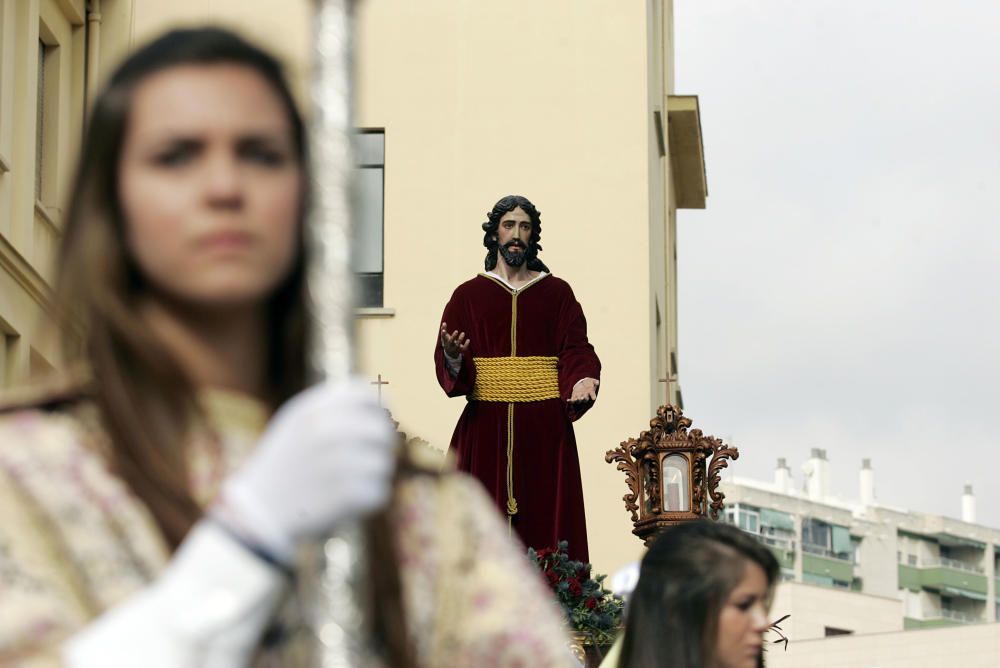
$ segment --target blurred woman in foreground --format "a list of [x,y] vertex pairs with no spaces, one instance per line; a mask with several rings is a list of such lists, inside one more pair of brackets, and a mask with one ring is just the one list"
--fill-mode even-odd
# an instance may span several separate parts
[[435,474],[399,452],[397,435],[368,389],[345,381],[307,388],[308,310],[305,296],[303,228],[310,181],[303,124],[274,58],[226,30],[202,29],[171,32],[135,52],[120,66],[94,105],[67,214],[56,294],[69,356],[83,370],[57,387],[8,403],[0,419],[0,665],[175,666],[300,665],[307,637],[291,585],[299,543],[390,506],[370,521],[377,654],[372,665],[491,665],[525,659],[524,665],[563,665],[568,656],[557,610],[475,482],[454,473]]

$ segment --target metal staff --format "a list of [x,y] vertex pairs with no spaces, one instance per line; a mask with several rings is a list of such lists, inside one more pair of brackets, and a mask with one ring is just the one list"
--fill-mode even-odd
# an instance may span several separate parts
[[[351,0],[316,0],[312,93],[312,147],[314,199],[307,231],[311,254],[308,283],[315,315],[315,348],[311,353],[314,370],[326,377],[346,377],[353,369],[353,317],[352,274],[350,270],[352,169],[350,130],[351,96],[350,67],[351,38],[350,19]],[[320,546],[312,546],[304,555],[299,584],[308,624],[314,640],[312,665],[318,668],[342,668],[366,665],[371,655],[367,625],[367,549],[361,524],[341,528]]]

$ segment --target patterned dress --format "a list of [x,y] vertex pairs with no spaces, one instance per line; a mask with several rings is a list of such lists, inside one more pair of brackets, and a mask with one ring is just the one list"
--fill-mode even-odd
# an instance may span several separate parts
[[[170,554],[148,510],[108,468],[105,441],[93,406],[83,399],[59,403],[56,410],[31,407],[0,415],[0,666],[59,666],[61,644],[99,615],[148,584],[167,563]],[[476,482],[459,473],[438,475],[412,475],[399,484],[394,512],[406,618],[421,666],[572,666],[562,617],[508,529]],[[247,457],[267,421],[265,406],[244,396],[213,391],[200,397],[209,424],[189,446],[192,490],[203,505],[211,504],[223,479]],[[295,633],[286,633],[287,639],[260,651],[257,665],[295,666]],[[287,629],[296,625],[292,596],[277,615]]]

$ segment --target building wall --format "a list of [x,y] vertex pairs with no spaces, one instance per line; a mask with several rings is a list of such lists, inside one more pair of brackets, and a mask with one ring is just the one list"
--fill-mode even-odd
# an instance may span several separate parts
[[898,569],[897,558],[898,536],[893,526],[880,523],[859,521],[855,519],[852,529],[862,536],[862,539],[856,571],[863,583],[863,590],[869,594],[885,597],[898,597],[897,583]]
[[785,652],[778,646],[770,646],[767,656],[767,664],[769,668],[937,668],[944,666],[960,666],[964,668],[995,668],[1000,651],[1000,624],[980,624],[960,627],[917,630],[854,636],[842,636],[811,640],[792,640]]
[[309,65],[311,57],[313,3],[308,0],[171,0],[101,0],[101,75],[106,77],[129,50],[171,28],[210,24],[233,28],[266,47],[282,60],[295,91],[303,102],[307,100]]
[[634,537],[621,498],[626,490],[624,477],[604,461],[604,453],[647,427],[656,398],[655,300],[665,311],[664,226],[666,167],[657,155],[650,110],[661,104],[667,84],[657,84],[671,66],[668,46],[648,43],[666,31],[649,23],[659,15],[654,3],[591,2],[518,0],[513,2],[368,0],[357,14],[357,126],[385,129],[385,309],[361,320],[362,369],[388,379],[392,408],[403,429],[445,449],[465,401],[447,399],[435,383],[432,359],[442,310],[454,287],[483,269],[482,222],[493,203],[506,193],[526,194],[542,211],[542,257],[555,274],[570,282],[587,315],[590,338],[604,364],[600,401],[576,426],[585,494],[592,558],[598,571],[610,571],[641,554],[641,542]]
[[[843,604],[855,607],[853,615],[862,621],[869,610],[871,596],[897,601],[897,620],[904,629],[926,629],[996,621],[999,606],[996,599],[996,547],[1000,540],[1000,530],[938,516],[910,512],[873,505],[865,506],[831,498],[815,499],[793,493],[780,493],[769,483],[736,480],[724,483],[723,490],[727,496],[727,518],[744,512],[759,513],[763,519],[768,509],[794,514],[796,528],[795,581],[831,586],[837,581],[844,582],[853,569],[852,588],[863,593],[844,593]],[[811,553],[801,545],[803,520],[817,517],[829,523],[849,527],[852,540],[858,542],[854,562]],[[788,608],[775,608],[775,617],[788,612],[800,620],[803,616],[812,623],[828,615],[822,606],[803,605],[802,600],[785,598]],[[762,531],[759,539],[767,545],[772,536]]]
[[60,364],[59,343],[52,334],[45,337],[54,255],[62,227],[63,205],[69,186],[83,120],[85,72],[84,0],[0,0],[0,335],[0,386],[19,382]]
[[874,596],[802,583],[784,582],[778,588],[771,609],[771,619],[777,619],[786,614],[792,615],[779,625],[794,642],[825,637],[829,628],[860,634],[889,632],[903,630],[902,602],[898,598]]

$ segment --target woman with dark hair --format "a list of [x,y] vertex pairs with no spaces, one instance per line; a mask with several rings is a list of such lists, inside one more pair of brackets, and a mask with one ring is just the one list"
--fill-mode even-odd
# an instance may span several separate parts
[[642,561],[638,582],[629,599],[620,659],[603,664],[620,668],[756,668],[763,665],[762,650],[764,633],[769,628],[768,611],[774,588],[780,574],[780,567],[770,550],[737,528],[722,523],[702,520],[667,528],[654,542]]
[[459,474],[434,472],[398,448],[399,438],[368,389],[346,381],[307,387],[308,314],[304,282],[303,218],[308,204],[309,175],[304,127],[278,64],[271,56],[226,30],[196,29],[171,32],[133,53],[117,70],[93,107],[65,223],[55,295],[72,378],[6,405],[0,418],[0,665],[175,666],[298,665],[307,636],[290,586],[301,541],[324,536],[340,523],[365,518],[370,538],[373,623],[378,663],[395,666],[482,665],[530,656],[530,665],[561,665],[567,656],[557,611],[478,486]]

